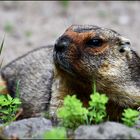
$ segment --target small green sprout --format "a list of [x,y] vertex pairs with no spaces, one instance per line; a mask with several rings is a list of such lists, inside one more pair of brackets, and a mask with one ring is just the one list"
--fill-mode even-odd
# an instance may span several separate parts
[[9,122],[14,120],[15,118],[16,113],[18,110],[19,106],[21,103],[20,99],[18,98],[12,98],[9,94],[3,95],[5,94],[0,94],[0,119],[5,122]]
[[88,113],[88,110],[82,106],[82,104],[80,100],[76,98],[76,96],[75,95],[71,96],[69,95],[65,97],[64,101],[64,105],[60,108],[59,108],[57,113],[58,117],[58,118],[62,119],[62,125],[67,128],[71,128],[73,129],[77,128],[80,124],[84,124],[85,122],[86,117]]
[[[0,57],[4,46],[5,36],[4,34],[4,37],[1,43],[0,48]],[[3,59],[2,60],[0,63],[0,69],[2,67]]]
[[5,37],[5,35],[1,43],[0,48],[0,55],[1,55],[4,45]]
[[61,127],[58,127],[54,128],[49,131],[45,132],[45,133],[43,138],[46,139],[50,139],[48,140],[53,139],[67,139],[67,134],[65,128]]
[[129,109],[124,109],[124,112],[122,114],[122,121],[123,121],[125,125],[130,126],[134,126],[136,122],[139,118],[140,112],[139,111],[128,108]]
[[89,118],[89,122],[91,125],[91,122],[98,123],[102,122],[103,120],[106,116],[107,115],[106,110],[106,105],[108,101],[108,97],[104,94],[99,94],[96,90],[96,86],[94,82],[94,87],[93,92],[90,97],[91,99],[91,101],[89,101],[89,109],[88,107],[89,111],[89,115],[88,113]]

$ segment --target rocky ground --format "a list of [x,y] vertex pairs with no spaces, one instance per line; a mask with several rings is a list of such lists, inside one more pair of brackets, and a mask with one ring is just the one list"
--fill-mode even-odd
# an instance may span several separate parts
[[[107,121],[98,125],[93,125],[87,126],[89,125],[83,125],[79,126],[76,130],[67,130],[67,132],[69,135],[67,137],[75,139],[138,139],[140,138],[140,134],[139,130],[136,129],[131,127],[131,128],[119,123]],[[45,118],[41,117],[38,117],[34,118],[24,119],[19,121],[13,122],[9,125],[5,127],[0,131],[4,137],[9,139],[13,137],[15,138],[24,139],[43,139],[44,134],[49,131],[53,128],[51,121]]]
[[37,1],[21,1],[23,2],[15,1],[1,1],[0,4],[0,40],[2,40],[5,33],[5,42],[2,59],[4,56],[4,65],[12,60],[34,48],[50,44],[54,44],[55,40],[63,33],[66,28],[72,24],[92,24],[109,28],[111,28],[131,39],[132,46],[139,50],[139,38],[140,34],[139,29],[140,29],[139,25],[140,21],[139,15],[140,9],[140,1],[104,1],[100,2],[94,1],[95,2],[89,1],[69,1],[66,7],[62,2],[58,1],[41,1],[43,2]]
[[[63,33],[66,28],[72,24],[93,24],[113,29],[124,35],[130,39],[132,43],[132,47],[136,49],[139,53],[140,51],[139,47],[140,43],[138,41],[140,36],[139,27],[140,20],[139,16],[140,6],[140,2],[136,1],[134,2],[123,1],[125,2],[117,1],[88,2],[72,1],[68,2],[67,6],[61,2],[57,1],[47,2],[49,1],[26,1],[19,2],[13,1],[0,1],[0,39],[2,40],[5,34],[5,38],[4,49],[2,55],[4,65],[32,49],[37,47],[46,45],[50,44],[54,44],[55,40]],[[85,126],[81,126],[74,131],[71,137],[76,139],[85,138],[89,138],[124,139],[140,139],[140,132],[135,127],[131,128],[119,123],[111,122],[106,122],[99,125]],[[26,138],[42,138],[43,133],[49,130],[53,127],[51,120],[41,117],[37,117],[35,118],[31,118],[19,120],[12,123],[4,127],[0,128],[0,140],[1,138],[1,133],[5,137],[9,138],[13,136],[13,137]],[[35,98],[31,98],[34,104],[37,109],[41,106],[36,106],[38,104],[42,101]],[[140,124],[139,121],[136,127],[140,128]],[[25,78],[21,73],[22,78],[26,80],[26,76]],[[35,97],[31,92],[30,97]],[[44,101],[44,95],[41,95],[43,99]]]

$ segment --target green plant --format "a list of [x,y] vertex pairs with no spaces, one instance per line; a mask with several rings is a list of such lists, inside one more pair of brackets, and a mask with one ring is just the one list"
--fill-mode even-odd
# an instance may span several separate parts
[[[0,48],[0,57],[3,49],[5,39],[5,35],[1,43]],[[3,59],[2,60],[0,64],[0,69],[2,67]]]
[[132,126],[135,125],[136,122],[139,118],[140,112],[139,111],[128,108],[129,109],[124,109],[124,112],[122,114],[122,120],[124,124],[128,126]]
[[45,139],[67,139],[67,137],[65,128],[61,127],[56,127],[58,128],[54,128],[49,131],[45,132],[45,133],[43,137]]
[[20,99],[18,98],[12,98],[9,94],[3,95],[5,94],[0,94],[0,119],[5,122],[9,122],[15,120],[15,117],[17,110],[18,112],[19,106],[21,103]]
[[99,123],[103,121],[103,120],[106,116],[107,115],[106,110],[106,105],[108,101],[108,97],[104,94],[99,94],[96,90],[96,86],[94,82],[94,87],[93,92],[90,97],[91,99],[91,101],[89,101],[89,109],[88,107],[89,111],[88,115],[89,117],[89,124],[93,123],[91,122],[95,123]]
[[64,101],[64,105],[60,108],[59,107],[57,114],[59,119],[60,117],[62,120],[62,125],[67,128],[71,128],[73,129],[77,127],[81,124],[84,124],[85,122],[86,117],[88,113],[88,110],[86,108],[82,107],[82,104],[79,99],[77,99],[75,95],[71,96],[69,95],[65,97]]
[[[5,90],[5,85],[0,85],[0,121],[1,120],[5,122],[9,122],[15,119],[16,113],[19,108],[19,106],[21,103],[20,99],[18,98],[13,98],[8,94],[1,93],[3,90],[4,88]],[[1,43],[0,48],[0,55],[1,57],[2,50],[4,45],[5,35]],[[19,85],[19,81],[17,83],[16,90],[16,94],[18,97],[19,93],[18,87]],[[2,64],[2,63],[1,61],[0,68]]]
[[96,87],[94,83],[94,88],[92,93],[90,97],[91,97],[91,101],[89,101],[89,108],[84,108],[83,105],[79,99],[77,99],[75,95],[71,96],[69,95],[64,98],[64,105],[60,108],[58,109],[57,116],[63,121],[61,122],[64,127],[69,128],[75,129],[77,127],[82,124],[89,124],[98,123],[102,122],[104,118],[105,118],[107,114],[106,113],[106,104],[108,101],[108,97],[106,95],[102,94],[101,95],[97,92],[96,91]]
[[5,39],[5,35],[1,43],[0,48],[0,55],[1,55],[3,48]]

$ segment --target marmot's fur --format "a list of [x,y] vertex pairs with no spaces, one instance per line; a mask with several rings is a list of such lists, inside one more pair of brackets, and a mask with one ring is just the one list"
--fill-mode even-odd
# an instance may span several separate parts
[[[117,115],[119,117],[122,110],[124,108],[130,107],[135,108],[139,107],[140,99],[140,58],[130,47],[130,41],[115,31],[113,30],[90,25],[89,26],[79,25],[74,25],[69,27],[61,37],[59,37],[55,44],[53,52],[54,68],[52,71],[54,71],[54,76],[51,88],[50,113],[55,113],[58,107],[62,106],[64,97],[69,94],[76,94],[79,99],[83,102],[85,106],[88,106],[88,100],[89,102],[91,91],[92,93],[93,82],[96,81],[97,92],[106,94],[109,98],[109,102],[107,108],[108,113],[112,119],[117,119]],[[3,69],[2,74],[3,78],[8,81],[5,77],[4,70],[7,69]],[[40,72],[38,68],[35,74]],[[27,78],[28,83],[29,85],[30,78]],[[39,64],[38,67],[42,67]]]
[[63,101],[63,97],[67,94],[76,93],[78,97],[82,100],[85,105],[88,105],[89,97],[91,93],[94,81],[96,81],[97,91],[101,93],[105,93],[109,98],[110,100],[107,108],[111,118],[118,116],[122,109],[126,107],[138,107],[140,100],[140,59],[134,51],[130,47],[130,41],[122,36],[116,32],[110,29],[101,28],[96,26],[72,26],[66,30],[66,31],[57,41],[55,45],[53,55],[56,68],[55,76],[56,84],[57,85],[53,84],[53,90],[51,103],[51,107],[55,107],[60,105]]

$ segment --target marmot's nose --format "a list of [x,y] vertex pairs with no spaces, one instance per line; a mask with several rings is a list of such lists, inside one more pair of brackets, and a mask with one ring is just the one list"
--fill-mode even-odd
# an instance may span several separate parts
[[65,49],[68,45],[68,43],[63,41],[59,41],[61,42],[57,42],[55,45],[55,50],[61,52],[65,50]]
[[56,42],[54,47],[55,49],[55,51],[60,52],[61,52],[65,51],[70,44],[70,39],[66,37],[63,37],[59,38]]

